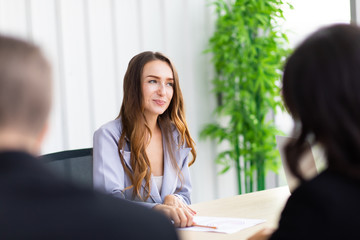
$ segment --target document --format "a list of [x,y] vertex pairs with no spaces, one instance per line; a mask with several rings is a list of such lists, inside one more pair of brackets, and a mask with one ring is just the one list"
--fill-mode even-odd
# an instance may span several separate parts
[[[229,234],[234,233],[239,231],[256,225],[262,223],[263,223],[267,220],[257,219],[235,218],[210,217],[202,216],[194,216],[194,222],[199,225],[208,226],[208,227],[200,227],[196,226],[183,228],[178,228],[178,230],[189,231],[215,232],[221,233],[225,233]],[[213,227],[215,228],[207,228],[209,227]]]

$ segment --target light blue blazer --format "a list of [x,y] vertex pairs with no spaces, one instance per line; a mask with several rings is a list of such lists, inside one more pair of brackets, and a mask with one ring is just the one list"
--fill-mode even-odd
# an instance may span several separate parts
[[[129,176],[127,176],[121,163],[118,151],[118,143],[122,130],[122,125],[120,119],[116,119],[102,126],[94,133],[93,144],[93,172],[94,188],[101,191],[111,194],[116,197],[135,201],[150,208],[158,204],[163,203],[165,196],[173,194],[180,198],[187,204],[191,204],[190,196],[191,190],[191,183],[189,169],[188,165],[190,148],[183,146],[179,148],[179,134],[175,126],[173,132],[173,149],[175,149],[174,156],[183,176],[182,186],[176,170],[172,165],[166,145],[164,135],[163,138],[164,160],[164,171],[162,187],[160,191],[157,187],[155,181],[152,176],[150,181],[151,187],[150,197],[145,202],[138,198],[132,199],[133,189],[123,190],[132,185]],[[132,171],[130,160],[130,146],[129,141],[122,152],[127,168]],[[145,179],[142,183],[141,195],[144,193]]]

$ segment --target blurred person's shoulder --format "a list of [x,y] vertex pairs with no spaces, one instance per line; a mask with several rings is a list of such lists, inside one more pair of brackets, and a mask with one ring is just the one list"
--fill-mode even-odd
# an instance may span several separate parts
[[303,183],[299,188],[294,191],[291,198],[317,198],[321,201],[325,199],[333,199],[327,202],[320,205],[334,204],[338,202],[347,202],[348,206],[356,203],[351,201],[356,200],[360,201],[360,179],[355,179],[333,171],[327,169],[322,172],[317,176],[311,180]]
[[27,153],[19,152],[5,152],[0,154],[0,192],[0,228],[1,236],[5,239],[124,239],[177,239],[176,232],[168,219],[156,212],[126,200],[119,199],[99,193],[91,189],[73,184],[48,171],[40,161]]
[[108,232],[104,239],[108,239],[113,237],[120,236],[126,239],[170,239],[178,239],[174,228],[169,219],[157,212],[127,200],[122,199],[118,199],[109,195],[104,195],[93,191],[93,195],[88,206],[85,206],[84,211],[88,208],[92,208],[94,210],[91,214],[95,222],[92,224],[96,227],[100,225],[102,229],[101,232]]
[[270,239],[360,239],[360,234],[358,230],[360,227],[360,222],[355,220],[360,214],[360,181],[345,176],[328,170],[327,169],[314,178],[301,184],[292,194],[289,198],[282,213],[278,229]]

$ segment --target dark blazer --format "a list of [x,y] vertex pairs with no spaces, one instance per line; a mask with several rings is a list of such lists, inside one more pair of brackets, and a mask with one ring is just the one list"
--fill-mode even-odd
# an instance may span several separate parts
[[168,219],[156,212],[125,200],[117,199],[97,193],[91,190],[75,186],[61,180],[49,173],[37,159],[25,153],[19,152],[0,152],[0,239],[7,239],[118,239],[162,239],[166,240],[177,239],[176,231]]
[[295,239],[360,239],[360,181],[342,176],[342,175],[326,170],[310,181],[303,184],[297,189],[293,193],[290,197],[282,213],[278,230],[274,233],[270,239]]

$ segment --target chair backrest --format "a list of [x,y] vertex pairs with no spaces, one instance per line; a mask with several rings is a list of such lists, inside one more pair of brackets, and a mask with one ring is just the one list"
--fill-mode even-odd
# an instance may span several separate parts
[[93,187],[93,175],[92,152],[92,148],[88,148],[84,149],[70,150],[42,155],[40,158],[50,170],[54,172],[58,175],[76,184],[83,185],[89,187]]

